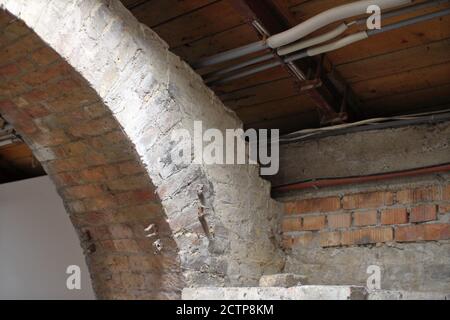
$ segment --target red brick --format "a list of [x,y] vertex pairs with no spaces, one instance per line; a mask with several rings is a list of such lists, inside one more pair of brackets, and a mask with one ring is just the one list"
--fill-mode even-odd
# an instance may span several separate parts
[[81,185],[79,186],[69,187],[64,190],[64,196],[68,199],[79,199],[92,198],[104,195],[104,192],[102,188],[98,185]]
[[35,66],[28,57],[25,57],[15,61],[14,64],[18,66],[22,72],[30,72],[34,70],[35,68]]
[[103,211],[99,212],[95,211],[93,212],[86,212],[74,214],[71,215],[71,218],[75,225],[80,226],[90,226],[105,225],[115,221],[115,217],[113,213],[107,211]]
[[30,89],[25,84],[19,81],[11,81],[7,82],[2,80],[0,83],[0,93],[4,96],[17,96],[22,94]]
[[104,259],[104,264],[109,267],[108,268],[110,272],[118,272],[129,271],[130,269],[130,265],[128,259],[130,258],[126,256],[110,255]]
[[[115,213],[114,218],[117,222],[128,222],[126,223],[135,222],[140,222],[145,221],[145,223],[148,223],[149,219],[159,216],[162,212],[162,206],[158,203],[148,203],[148,204],[129,207],[124,208],[120,209]],[[172,225],[172,219],[171,222]]]
[[[52,130],[52,131],[44,133],[40,133],[33,136],[34,141],[39,144],[43,146],[57,146],[66,143],[70,142],[71,140],[65,133],[63,130]],[[82,164],[81,160],[78,165]],[[80,167],[79,165],[78,168]]]
[[31,57],[33,61],[39,65],[47,65],[59,59],[59,55],[54,51],[51,49],[47,47],[43,47],[43,48],[37,50],[32,53]]
[[3,48],[0,52],[0,61],[7,61],[16,58],[22,57],[37,49],[42,45],[42,41],[34,34],[30,34],[23,37],[18,41],[14,42]]
[[69,132],[76,137],[81,137],[98,136],[106,133],[118,128],[118,124],[116,120],[111,117],[106,117],[95,120],[93,120],[84,123],[75,125],[69,128]]
[[135,190],[142,189],[148,186],[149,182],[148,178],[144,175],[135,175],[133,176],[127,176],[116,180],[112,180],[108,182],[107,183],[109,189],[113,191],[118,191]]
[[308,216],[303,218],[303,230],[319,230],[324,228],[325,226],[326,219],[325,216]]
[[23,97],[29,104],[32,104],[44,102],[49,98],[49,96],[45,90],[37,89],[33,89],[33,90],[25,94]]
[[112,157],[107,157],[105,154],[96,152],[90,152],[86,154],[85,153],[84,159],[85,163],[90,166],[97,166],[104,165],[111,161],[114,158]]
[[8,100],[2,100],[0,103],[0,112],[8,122],[14,124],[15,129],[22,133],[29,135],[33,134],[38,132],[38,129],[31,117],[24,112],[19,109],[12,101]]
[[336,232],[321,232],[320,235],[320,245],[323,247],[327,247],[340,246],[341,244],[341,233],[338,231],[334,231]]
[[284,218],[282,221],[282,230],[283,232],[300,231],[302,226],[301,225],[301,219],[299,218]]
[[60,173],[69,171],[73,171],[82,169],[85,165],[82,160],[83,159],[73,158],[69,158],[65,159],[58,159],[54,160],[49,163],[49,167],[52,173]]
[[354,212],[353,217],[354,217],[353,222],[355,226],[363,226],[376,225],[377,223],[377,211],[375,210],[372,210],[364,212],[358,211],[359,212]]
[[297,210],[296,209],[297,207],[296,202],[288,202],[284,204],[284,210],[286,214],[295,214]]
[[442,191],[442,196],[443,200],[450,201],[450,185],[446,186],[445,186]]
[[130,205],[143,203],[149,201],[155,200],[159,200],[155,194],[155,192],[151,190],[145,189],[143,190],[139,190],[126,192],[118,194],[116,196],[118,203],[119,203],[123,205]]
[[340,199],[337,197],[328,197],[324,198],[307,199],[296,201],[295,204],[290,204],[288,208],[287,208],[290,213],[299,214],[303,213],[328,212],[336,211],[340,209]]
[[82,180],[88,182],[97,182],[104,181],[105,179],[104,167],[96,167],[94,168],[88,168],[83,170],[79,172],[79,174]]
[[18,66],[14,63],[15,64],[11,64],[1,67],[0,68],[0,77],[8,78],[17,76],[18,75],[22,72],[21,71]]
[[402,190],[397,192],[397,202],[403,204],[412,204],[422,202],[438,200],[439,196],[439,192],[438,188],[434,186],[424,187],[414,189]]
[[152,259],[146,256],[130,256],[129,259],[129,266],[132,271],[147,271],[151,269],[155,265],[152,263]]
[[44,105],[37,104],[33,104],[33,105],[28,106],[22,110],[30,117],[33,118],[41,118],[49,115],[50,113],[46,108]]
[[52,177],[55,182],[57,186],[61,186],[61,187],[65,186],[74,185],[79,183],[79,177],[76,173],[72,172],[63,172],[56,174],[52,175]]
[[119,169],[122,174],[127,175],[132,175],[145,172],[145,170],[142,164],[136,161],[130,161],[123,163],[119,164]]
[[68,74],[68,66],[65,64],[56,64],[47,68],[25,74],[21,79],[23,82],[31,86],[39,86],[56,79],[64,75],[64,74]]
[[25,23],[19,20],[17,20],[12,23],[8,24],[3,31],[8,37],[11,40],[17,39],[20,37],[30,33],[30,29],[27,27]]
[[410,221],[413,222],[421,222],[432,221],[437,219],[437,209],[436,205],[430,205],[426,206],[421,206],[415,207],[411,209],[410,217]]
[[121,275],[121,279],[122,283],[125,288],[136,289],[143,289],[145,286],[145,279],[143,275],[142,274],[134,273],[122,273]]
[[103,252],[106,253],[115,252],[116,250],[113,240],[103,240],[105,241],[100,241],[95,243],[99,245],[99,249]]
[[117,206],[118,204],[123,203],[118,199],[111,195],[106,195],[108,196],[98,196],[94,198],[90,198],[83,200],[83,203],[86,209],[86,211],[96,211],[104,209],[113,208]]
[[389,242],[393,240],[393,231],[391,227],[376,227],[372,228],[367,228],[342,232],[341,241],[341,245],[361,245],[365,244],[378,243]]
[[393,204],[393,194],[390,192],[373,192],[369,193],[365,193],[349,195],[344,196],[343,201],[343,205],[344,209],[372,208],[376,208]]
[[[114,247],[116,251],[120,252],[124,252],[135,253],[139,252],[139,248],[138,244],[135,240],[131,239],[120,239],[116,240],[113,240]],[[151,243],[151,240],[147,239],[148,242]]]
[[406,208],[394,208],[390,209],[382,210],[381,215],[381,224],[385,225],[402,224],[407,223],[408,221],[408,214]]
[[332,214],[327,216],[328,223],[328,227],[333,229],[342,228],[347,228],[351,226],[351,214],[349,213],[344,213],[342,214]]
[[93,227],[89,228],[89,233],[93,241],[100,241],[113,239],[112,238],[107,226],[96,226],[98,227]]
[[447,224],[426,224],[414,225],[398,227],[395,230],[395,240],[399,242],[405,242],[428,241],[445,240],[450,239],[450,224],[446,223]]
[[[110,273],[103,270],[98,270],[98,272],[93,271],[91,274],[93,278],[92,280],[96,285],[96,292],[101,292],[102,297],[108,297],[113,300],[114,298],[119,299],[118,295],[123,288],[123,285],[121,281],[121,274],[119,270],[115,270]],[[105,292],[102,291],[105,290]],[[119,296],[122,297],[122,295]]]
[[59,147],[61,154],[65,156],[66,157],[71,157],[80,156],[84,154],[86,154],[91,151],[89,147],[84,142],[78,141],[77,142],[73,142],[63,145]]

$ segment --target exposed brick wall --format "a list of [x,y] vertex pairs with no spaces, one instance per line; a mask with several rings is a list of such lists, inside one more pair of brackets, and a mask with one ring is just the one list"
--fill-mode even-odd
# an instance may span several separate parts
[[[69,65],[47,46],[21,22],[0,11],[0,112],[21,134],[54,182],[80,238],[91,274],[94,290],[99,298],[176,298],[183,286],[176,247],[162,207],[153,185],[132,144],[110,112],[95,92]],[[161,239],[167,248],[160,254],[154,255],[153,239],[146,238],[145,228],[152,223],[158,225]],[[31,212],[33,216],[40,212]]]
[[[154,221],[149,219],[161,204],[164,211],[156,222],[163,245],[163,254],[158,263],[125,260],[139,270],[130,274],[122,258],[102,259],[99,263],[107,272],[100,272],[88,263],[93,274],[107,289],[96,290],[100,297],[175,297],[180,286],[215,285],[256,285],[262,273],[276,273],[282,268],[284,255],[279,249],[277,223],[281,205],[270,198],[270,184],[259,177],[259,167],[251,165],[221,166],[188,165],[179,167],[167,155],[178,154],[182,146],[172,143],[171,134],[174,129],[186,129],[192,132],[194,121],[202,121],[204,128],[231,129],[242,128],[242,123],[203,83],[202,79],[186,64],[170,52],[167,45],[150,29],[140,24],[118,0],[51,0],[0,0],[0,6],[18,20],[11,24],[11,17],[2,14],[2,26],[10,31],[1,33],[7,43],[2,49],[0,64],[3,74],[10,79],[2,84],[0,113],[20,132],[57,185],[75,224],[89,224],[89,234],[81,235],[84,242],[99,241],[109,250],[126,250],[131,257],[141,252],[141,245],[153,255],[152,240],[138,238],[132,224],[130,230],[121,226],[104,228],[116,219],[122,223],[143,219],[148,224]],[[197,188],[204,185],[209,225],[214,229],[215,240],[208,241],[198,220]],[[31,30],[21,27],[19,33],[14,30],[23,20]],[[165,254],[177,260],[174,264],[166,262]],[[149,284],[144,274],[154,275]],[[132,172],[135,166],[143,172]],[[134,209],[120,209],[129,205]],[[13,58],[17,63],[6,63]]]
[[336,285],[365,285],[369,276],[367,272],[368,267],[374,265],[381,269],[381,288],[386,289],[449,293],[450,289],[450,173],[413,178],[382,181],[376,183],[360,184],[311,190],[286,195],[281,199],[285,204],[285,212],[282,220],[286,261],[284,272],[305,275],[311,284]]
[[292,200],[285,203],[285,214],[282,221],[283,239],[284,246],[288,248],[318,241],[321,247],[328,247],[360,245],[395,242],[437,241],[450,239],[450,185],[433,185],[425,187],[408,188],[397,190],[364,192],[300,200]]

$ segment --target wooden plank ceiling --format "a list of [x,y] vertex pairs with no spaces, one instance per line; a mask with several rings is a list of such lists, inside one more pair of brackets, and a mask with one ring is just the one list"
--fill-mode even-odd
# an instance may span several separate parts
[[[356,95],[359,102],[360,112],[352,120],[365,118],[412,113],[445,108],[450,101],[450,15],[441,18],[380,34],[350,46],[327,54],[325,58],[326,70],[336,72]],[[259,40],[259,34],[232,5],[232,0],[123,0],[123,2],[141,22],[151,27],[170,45],[172,51],[190,63],[202,58]],[[268,71],[213,88],[225,104],[235,110],[247,127],[264,128],[278,128],[285,133],[301,129],[320,126],[318,113],[314,102],[306,95],[301,93],[296,79],[281,66]],[[325,10],[355,0],[270,0],[293,26]],[[382,21],[386,24],[449,7],[449,4],[438,6]],[[353,26],[347,33],[354,33],[359,27]]]

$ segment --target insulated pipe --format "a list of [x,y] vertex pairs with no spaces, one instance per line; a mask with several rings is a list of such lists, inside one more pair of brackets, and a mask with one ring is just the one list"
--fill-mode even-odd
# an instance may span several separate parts
[[341,6],[325,11],[298,25],[288,30],[268,38],[267,41],[260,41],[220,53],[213,56],[201,59],[192,65],[193,69],[198,69],[228,61],[242,56],[260,51],[269,48],[277,48],[293,42],[328,24],[353,16],[362,14],[366,14],[367,7],[371,5],[378,5],[382,9],[394,7],[410,3],[413,0],[364,0]]
[[198,69],[206,67],[217,64],[247,55],[248,54],[254,53],[268,48],[267,44],[263,41],[259,41],[254,43],[237,48],[226,51],[215,55],[211,57],[207,57],[200,60],[193,64],[193,69]]
[[291,43],[300,39],[325,26],[334,22],[363,14],[367,14],[367,8],[372,5],[378,5],[382,10],[411,3],[411,0],[363,0],[340,6],[327,10],[309,19],[290,29],[268,38],[267,41],[268,46],[274,49]]
[[219,76],[223,75],[242,68],[255,64],[269,60],[274,58],[274,56],[272,53],[257,57],[229,67],[220,70],[206,75],[206,78],[205,83],[209,83],[213,81],[218,79]]
[[[287,63],[292,62],[303,58],[327,52],[341,48],[345,46],[367,38],[370,36],[400,28],[410,25],[429,20],[450,14],[450,9],[444,10],[404,20],[384,27],[378,30],[377,29],[360,32],[348,36],[331,43],[321,46],[304,50],[296,54],[286,57],[283,62]],[[256,68],[248,70],[223,78],[218,81],[213,82],[213,84],[220,84],[256,73],[281,65],[281,61],[275,61],[275,62],[260,66]]]
[[[280,55],[284,55],[331,40],[347,30],[350,25],[355,24],[361,25],[366,23],[367,19],[366,17],[346,24],[345,30],[342,24],[327,34],[317,36],[317,37],[279,48],[277,53]],[[198,67],[208,66],[216,63],[215,61],[223,62],[233,58],[239,57],[248,53],[253,53],[268,48],[262,41],[245,46],[227,51],[209,58],[205,58],[198,63]],[[435,0],[414,5],[399,9],[393,10],[383,14],[384,19],[393,17],[408,13],[449,2],[450,0]],[[261,59],[257,58],[249,60],[240,64],[210,74],[211,78],[215,78],[215,76],[223,74],[254,64],[267,60],[273,56],[269,55],[264,55]],[[291,46],[297,50],[287,50],[292,47]],[[214,79],[210,79],[209,82],[213,80]]]
[[[313,56],[332,51],[342,48],[358,41],[366,39],[369,37],[366,31],[355,33],[328,44],[308,49],[306,52],[308,56]],[[291,60],[292,56],[285,59],[289,61],[298,60],[296,59]]]
[[[318,36],[317,37],[282,47],[278,49],[278,55],[285,55],[318,44],[328,41],[344,32],[353,24],[365,24],[368,18],[363,18],[352,22],[342,24],[335,29],[326,34]],[[206,75],[205,83],[210,83],[218,79],[220,75],[223,75],[242,68],[268,60],[274,57],[272,54],[269,54],[248,60],[238,64]],[[418,4],[404,8],[393,10],[383,14],[383,18],[389,18],[401,15],[423,9],[433,6],[437,6],[450,1],[450,0],[436,0]],[[296,49],[294,50],[290,50],[291,47]]]
[[[366,24],[368,18],[364,18],[348,23],[342,23],[336,28],[328,32],[323,34],[316,37],[278,48],[277,53],[280,55],[286,55],[300,50],[306,48],[311,47],[330,40],[337,37],[343,33],[353,24]],[[400,9],[387,12],[382,15],[383,19],[385,19],[413,12],[419,10],[427,8],[433,6],[437,6],[450,1],[450,0],[434,0]]]
[[312,38],[302,41],[301,41],[288,45],[282,47],[277,50],[278,55],[285,55],[310,47],[320,44],[335,38],[343,33],[348,29],[348,25],[346,23],[342,23],[336,28],[328,32]]
[[221,84],[227,82],[237,79],[241,78],[270,69],[275,67],[281,65],[281,61],[275,61],[270,63],[259,66],[249,70],[238,73],[234,75],[231,75],[216,81],[212,80],[211,80],[210,84],[215,85]]

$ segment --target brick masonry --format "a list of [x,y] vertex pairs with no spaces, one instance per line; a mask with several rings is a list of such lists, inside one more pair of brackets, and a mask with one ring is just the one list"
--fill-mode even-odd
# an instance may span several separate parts
[[295,245],[299,236],[304,244],[305,235],[310,235],[308,243],[318,239],[322,247],[372,244],[393,242],[437,241],[450,239],[450,212],[448,208],[449,203],[447,193],[450,185],[434,185],[430,186],[389,191],[376,191],[347,194],[330,197],[296,200],[285,202],[285,213],[282,223],[285,247],[289,248]]
[[[178,153],[181,147],[171,141],[171,131],[183,128],[192,132],[194,121],[203,121],[204,128],[242,128],[242,123],[203,83],[201,79],[190,67],[169,51],[167,45],[150,29],[142,25],[116,0],[70,0],[0,0],[0,7],[6,11],[0,13],[0,78],[0,113],[18,130],[55,183],[79,235],[86,254],[98,298],[178,298],[183,286],[226,285],[255,285],[263,273],[278,273],[285,260],[276,240],[278,235],[277,222],[281,206],[270,198],[270,183],[259,178],[259,167],[250,165],[230,166],[175,165],[167,155]],[[197,219],[197,190],[199,185],[204,185],[208,211],[208,222],[214,231],[215,239],[208,242]],[[157,238],[147,238],[143,229],[152,223],[157,227]],[[153,244],[158,238],[163,249],[159,252]]]
[[[367,266],[376,265],[381,268],[382,289],[391,289],[450,293],[450,226],[449,175],[439,175],[407,180],[387,181],[383,183],[357,185],[312,191],[288,195],[282,200],[285,204],[284,216],[282,220],[283,242],[287,256],[285,272],[307,275],[309,283],[328,285],[365,285],[368,277]],[[311,221],[320,221],[315,228],[311,228]],[[336,205],[329,206],[330,201]]]

